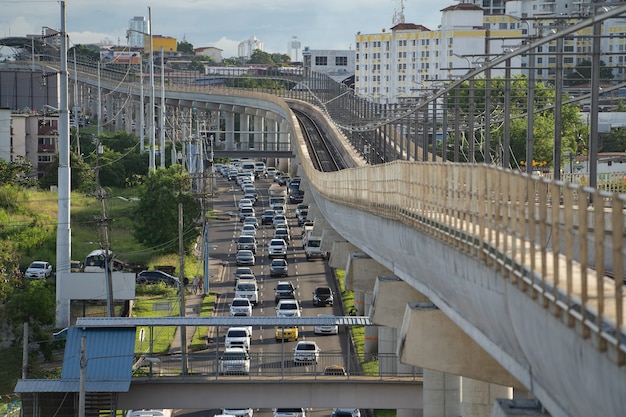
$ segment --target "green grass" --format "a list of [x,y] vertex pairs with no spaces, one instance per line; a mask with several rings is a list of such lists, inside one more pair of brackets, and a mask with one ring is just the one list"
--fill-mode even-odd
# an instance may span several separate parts
[[[151,285],[153,286],[138,287],[133,314],[134,317],[160,317],[179,316],[179,305],[176,291],[163,285]],[[135,347],[135,353],[140,354],[152,353],[157,354],[168,352],[175,334],[176,328],[172,327],[157,326],[152,329],[152,350],[150,350],[150,328],[144,329],[145,333],[145,340],[141,343],[140,336],[140,328],[137,332]],[[206,337],[208,330],[208,326],[198,326],[190,343],[190,350],[197,350],[204,349],[206,345]],[[214,294],[210,294],[203,298],[201,307],[200,316],[211,316],[213,311],[215,298]],[[154,309],[155,305],[167,306],[167,302],[172,306],[170,310]]]
[[[206,338],[208,331],[208,326],[198,326],[195,332],[190,345],[190,350],[194,351],[199,350],[206,348]],[[210,316],[213,314],[215,301],[215,294],[209,294],[203,298],[200,316]]]
[[[374,376],[378,376],[378,360],[374,360],[364,361],[365,330],[364,326],[352,326],[350,329],[357,354],[360,359],[360,365],[364,375]],[[344,282],[345,270],[337,270],[335,272],[335,277],[338,283],[341,293],[344,308],[346,312],[351,310],[354,306],[354,292],[345,289]],[[396,410],[379,409],[375,409],[374,412],[375,417],[396,417]]]
[[[133,317],[162,317],[179,316],[179,305],[175,289],[165,287],[167,286],[160,284],[142,288],[138,287],[137,293],[144,292],[145,295],[136,297],[133,312]],[[150,328],[144,328],[145,338],[143,342],[140,339],[141,329],[137,329],[135,345],[135,354],[144,354],[148,353],[159,354],[168,352],[175,333],[175,327],[156,326],[152,328],[152,336]],[[166,310],[161,308],[155,309],[155,306],[167,307],[168,302],[171,308]],[[152,338],[152,346],[149,345]]]

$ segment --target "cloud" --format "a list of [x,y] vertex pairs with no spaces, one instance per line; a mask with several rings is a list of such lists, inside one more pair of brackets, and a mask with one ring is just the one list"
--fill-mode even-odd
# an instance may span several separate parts
[[[215,46],[224,50],[223,56],[228,57],[237,55],[237,44],[254,35],[264,44],[267,52],[286,53],[287,43],[295,35],[306,46],[316,49],[346,49],[354,46],[356,33],[379,33],[383,27],[388,30],[391,26],[396,4],[393,0],[242,0],[220,1],[194,0],[150,0],[153,19],[153,31],[155,35],[170,36],[180,40],[184,39],[196,46]],[[135,16],[148,17],[148,4],[126,0],[81,0],[66,2],[67,29],[72,43],[97,43],[105,40],[113,44],[127,45],[125,34],[129,21]],[[60,28],[60,9],[58,0],[0,0],[3,12],[0,16],[0,28],[5,36],[24,36],[31,33],[40,33],[42,26]],[[435,30],[441,21],[440,10],[455,0],[413,0],[405,3],[404,13],[408,22],[422,24]]]

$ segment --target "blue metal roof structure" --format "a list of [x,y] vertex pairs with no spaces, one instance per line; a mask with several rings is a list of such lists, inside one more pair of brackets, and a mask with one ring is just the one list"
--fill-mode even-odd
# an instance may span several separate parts
[[19,380],[14,392],[79,392],[80,388],[81,360],[81,338],[85,336],[86,375],[85,380],[87,392],[127,392],[130,388],[136,333],[136,328],[90,328],[70,327],[68,331],[61,378],[60,380]]

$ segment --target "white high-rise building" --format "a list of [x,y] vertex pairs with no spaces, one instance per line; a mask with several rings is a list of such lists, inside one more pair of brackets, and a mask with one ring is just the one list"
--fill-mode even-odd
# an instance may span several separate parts
[[239,58],[250,59],[252,53],[256,50],[264,51],[264,44],[254,36],[249,37],[251,38],[239,43],[238,48],[238,54]]
[[[469,0],[442,9],[441,24],[435,31],[419,24],[399,23],[381,33],[356,35],[355,88],[357,93],[374,101],[392,103],[421,95],[441,82],[453,79],[479,66],[488,57],[502,54],[517,48],[526,36],[539,36],[556,26],[575,23],[591,7],[590,0],[515,0],[507,1],[503,13],[497,0]],[[614,79],[624,79],[626,75],[626,49],[622,36],[611,37],[606,35],[626,33],[626,24],[620,19],[605,21],[602,27],[602,50],[611,52],[603,56],[603,63],[613,69]],[[590,59],[591,41],[590,28],[564,40],[562,57],[564,71],[571,74],[582,61]],[[556,42],[539,47],[533,67],[538,80],[549,80],[554,79],[557,54],[549,55],[549,51],[556,50]],[[512,57],[512,74],[528,74],[527,56]],[[503,74],[503,69],[494,69],[491,75],[496,77]],[[484,4],[495,13],[491,14],[477,4]],[[570,15],[560,10],[574,10]]]
[[291,58],[292,61],[297,62],[301,62],[302,58],[299,52],[301,49],[301,43],[295,35],[287,44],[287,53]]
[[129,20],[128,45],[131,47],[145,48],[144,47],[145,34],[149,33],[149,23],[145,17],[141,16],[136,16]]

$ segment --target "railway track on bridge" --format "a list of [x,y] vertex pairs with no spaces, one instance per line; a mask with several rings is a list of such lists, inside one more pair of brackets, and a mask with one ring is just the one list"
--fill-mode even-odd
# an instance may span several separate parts
[[308,150],[316,169],[325,172],[331,172],[349,168],[338,148],[334,145],[332,141],[311,117],[302,112],[292,109],[296,117],[305,136]]

